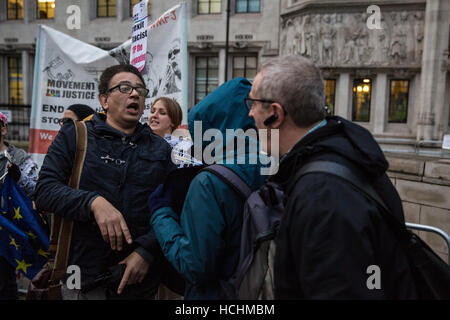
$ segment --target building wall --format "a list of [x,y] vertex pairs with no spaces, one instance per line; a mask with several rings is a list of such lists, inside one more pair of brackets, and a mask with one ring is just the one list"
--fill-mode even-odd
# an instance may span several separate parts
[[[441,229],[450,236],[450,160],[446,159],[414,158],[395,155],[392,154],[387,156],[390,166],[388,174],[396,188],[403,202],[403,206],[405,214],[405,220],[412,223],[430,225]],[[447,262],[449,252],[447,244],[440,236],[430,232],[419,231],[418,234],[424,240]]]
[[[367,11],[374,1],[304,0],[281,0],[280,54],[295,54],[305,56],[313,60],[323,71],[324,77],[336,80],[336,93],[335,114],[352,120],[352,84],[354,79],[363,78],[372,79],[372,93],[370,107],[370,121],[358,123],[368,129],[377,137],[401,138],[412,142],[427,140],[442,141],[443,134],[450,133],[448,116],[450,83],[448,79],[448,71],[450,15],[450,2],[437,0],[376,1],[377,6],[380,10],[380,29],[369,28],[368,23],[374,11]],[[390,81],[396,79],[409,80],[407,123],[388,123],[388,114]]]
[[[36,19],[36,0],[24,0],[24,20],[7,20],[6,11],[6,1],[0,1],[0,76],[0,103],[6,104],[8,100],[7,89],[7,72],[6,57],[12,55],[21,55],[26,51],[29,58],[27,66],[23,66],[24,83],[28,84],[24,96],[24,104],[30,104],[35,50],[37,31],[39,24],[45,24],[55,29],[80,40],[105,49],[111,49],[131,38],[132,19],[129,15],[129,0],[117,0],[117,17],[96,18],[96,1],[88,0],[56,0],[54,19]],[[227,77],[231,79],[232,61],[232,55],[254,54],[262,61],[269,56],[278,55],[279,13],[279,2],[271,0],[261,0],[260,13],[235,13],[235,1],[231,1],[230,20],[228,72]],[[222,0],[221,13],[217,14],[198,14],[197,1],[187,1],[188,19],[189,79],[189,107],[194,106],[195,62],[195,57],[201,55],[215,55],[219,57],[219,85],[225,81],[225,46],[227,13],[226,8],[226,0]],[[150,20],[154,21],[167,10],[181,1],[175,0],[151,0]],[[69,30],[66,25],[68,17],[72,14],[65,11],[72,5],[77,5],[81,11],[81,29]]]

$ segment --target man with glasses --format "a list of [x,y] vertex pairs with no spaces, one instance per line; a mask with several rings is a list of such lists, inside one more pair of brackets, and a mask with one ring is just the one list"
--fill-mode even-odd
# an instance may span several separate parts
[[[344,168],[366,184],[370,184],[398,221],[404,223],[401,200],[386,173],[388,164],[378,144],[367,130],[342,118],[326,116],[324,84],[320,70],[308,59],[298,56],[285,56],[267,60],[255,78],[246,103],[249,108],[249,116],[254,118],[257,128],[268,130],[268,137],[275,129],[279,135],[278,146],[273,146],[270,136],[267,140],[268,153],[277,148],[281,157],[278,173],[268,179],[280,184],[286,195],[285,210],[280,225],[276,241],[276,254],[274,262],[274,281],[275,299],[415,299],[415,291],[407,259],[398,239],[382,216],[377,203],[344,179],[333,174]],[[323,167],[334,168],[329,173],[313,171],[304,175],[303,170],[317,161],[327,162]],[[374,286],[373,273],[369,269],[379,267],[379,283]]]
[[149,299],[153,298],[159,284],[159,278],[162,270],[159,264],[154,263],[157,259],[159,249],[156,239],[150,231],[148,210],[146,204],[147,197],[157,186],[163,182],[167,174],[175,167],[170,160],[170,146],[150,129],[147,124],[141,124],[139,120],[143,113],[145,100],[148,94],[148,90],[139,71],[131,65],[118,65],[107,68],[101,75],[99,85],[99,99],[105,114],[95,114],[92,119],[86,122],[88,135],[87,152],[78,190],[71,189],[66,184],[71,174],[76,146],[74,124],[68,121],[63,125],[49,149],[44,161],[36,189],[36,200],[38,208],[74,220],[73,233],[68,265],[76,265],[80,267],[82,284],[90,283],[99,276],[105,274],[110,267],[122,264],[126,266],[123,275],[114,287],[106,288],[99,287],[87,292],[82,292],[65,288],[63,292],[65,299]]

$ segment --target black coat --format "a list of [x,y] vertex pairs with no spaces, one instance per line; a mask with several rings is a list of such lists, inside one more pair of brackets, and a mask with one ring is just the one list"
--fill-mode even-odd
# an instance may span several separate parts
[[[275,296],[279,299],[408,299],[416,297],[409,266],[397,239],[381,215],[374,201],[368,198],[355,189],[351,184],[338,177],[324,173],[311,173],[294,182],[292,178],[305,163],[312,160],[322,160],[335,161],[348,167],[356,174],[371,182],[386,204],[400,221],[404,222],[401,200],[386,173],[388,164],[379,146],[368,131],[357,125],[338,117],[329,117],[326,125],[312,132],[299,141],[281,162],[279,171],[272,179],[282,184],[285,190],[293,190],[287,196],[286,210],[281,222],[277,242],[277,248],[275,260]],[[367,282],[374,272],[367,269],[372,265],[380,267],[381,289],[368,289]]]
[[[89,280],[105,272],[107,267],[117,264],[136,249],[149,261],[160,249],[154,234],[150,232],[149,215],[147,204],[148,197],[175,167],[171,161],[169,144],[152,132],[148,125],[138,124],[134,134],[128,136],[106,124],[104,115],[95,115],[91,121],[87,121],[88,143],[86,156],[80,182],[79,190],[70,189],[67,185],[71,173],[76,147],[74,122],[69,122],[62,127],[49,149],[41,169],[36,189],[36,202],[39,209],[56,214],[74,221],[72,240],[68,265],[77,265],[81,267],[82,282]],[[90,203],[96,195],[101,195],[122,213],[132,236],[133,244],[129,245],[123,240],[124,248],[120,251],[113,251],[103,239],[90,208]]]

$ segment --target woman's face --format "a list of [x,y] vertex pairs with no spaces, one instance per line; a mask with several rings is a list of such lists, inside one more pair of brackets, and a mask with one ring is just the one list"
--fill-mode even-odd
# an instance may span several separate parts
[[155,133],[164,138],[165,133],[171,134],[173,130],[172,129],[173,123],[168,115],[167,110],[165,106],[163,101],[159,100],[151,107],[149,120],[149,124],[151,128]]

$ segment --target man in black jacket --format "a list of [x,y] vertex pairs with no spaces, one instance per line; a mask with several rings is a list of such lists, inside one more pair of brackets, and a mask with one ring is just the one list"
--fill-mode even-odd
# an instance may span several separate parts
[[[355,174],[372,185],[397,219],[404,223],[401,201],[394,187],[386,174],[388,164],[379,146],[367,130],[339,117],[326,117],[324,85],[320,70],[306,58],[288,55],[267,61],[255,78],[249,97],[252,103],[249,115],[254,118],[258,129],[268,129],[267,150],[270,154],[278,147],[281,158],[278,172],[271,179],[281,184],[286,193],[286,208],[276,241],[275,272],[274,277],[275,297],[279,299],[414,299],[416,295],[407,259],[396,236],[392,233],[375,202],[361,193],[345,180],[327,173],[309,173],[294,182],[294,177],[305,164],[314,160],[324,160],[336,162],[348,168]],[[279,130],[279,145],[272,145],[271,140],[274,130]]]
[[80,266],[81,272],[81,282],[86,283],[106,272],[108,267],[118,264],[126,264],[126,270],[116,291],[98,289],[91,294],[84,295],[77,291],[64,290],[67,299],[94,298],[145,299],[153,296],[157,288],[161,269],[153,262],[160,249],[154,235],[150,232],[149,215],[146,202],[149,194],[162,182],[170,171],[175,168],[170,159],[170,146],[161,138],[152,132],[148,125],[139,123],[148,91],[138,70],[130,65],[116,65],[105,70],[100,78],[99,89],[99,99],[106,114],[97,114],[86,123],[88,136],[87,151],[78,191],[67,186],[73,165],[76,147],[74,122],[65,123],[50,147],[43,163],[36,189],[36,202],[39,209],[57,214],[74,221],[73,232],[68,264]]

